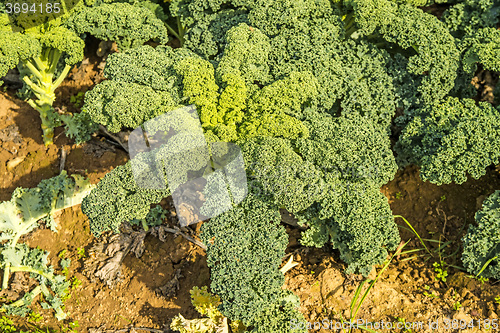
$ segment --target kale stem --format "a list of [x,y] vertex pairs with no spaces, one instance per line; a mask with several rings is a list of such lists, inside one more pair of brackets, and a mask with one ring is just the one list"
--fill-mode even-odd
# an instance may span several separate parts
[[169,24],[165,23],[164,23],[168,31],[178,39],[181,41],[181,38],[177,32],[171,27],[170,26]]
[[149,229],[148,225],[147,224],[145,219],[141,219],[141,221],[144,231],[146,231],[146,233]]
[[180,18],[178,17],[176,18],[178,30],[180,38],[180,40],[181,48],[184,44],[184,38],[185,30],[180,21]]
[[27,266],[14,266],[16,267],[11,267],[11,272],[25,272],[34,273],[44,277],[52,283],[55,283],[53,274],[48,274],[40,270],[37,270],[31,267]]
[[5,265],[4,269],[4,273],[2,283],[2,289],[4,290],[8,288],[8,283],[10,272],[10,262],[6,262]]
[[46,70],[47,68],[47,67],[41,59],[41,58],[38,57],[33,59],[35,63],[38,68],[39,71],[42,72]]
[[57,67],[57,65],[61,56],[61,51],[55,49],[51,52],[49,53],[49,57],[48,62],[49,66],[48,73],[52,75],[54,74]]
[[59,86],[68,74],[70,69],[71,69],[71,66],[67,65],[65,65],[65,67],[62,72],[61,74],[55,82],[53,83],[51,88],[52,92]]
[[346,39],[350,37],[357,29],[358,28],[354,25],[352,25],[347,31],[346,29],[346,34],[345,34]]

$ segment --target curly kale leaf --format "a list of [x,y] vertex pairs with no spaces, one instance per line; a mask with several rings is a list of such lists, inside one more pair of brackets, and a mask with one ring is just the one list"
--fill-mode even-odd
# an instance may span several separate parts
[[310,133],[310,137],[305,139],[298,139],[295,144],[300,155],[307,161],[314,164],[324,172],[334,173],[349,181],[361,181],[373,184],[379,187],[391,180],[397,171],[397,166],[390,145],[390,141],[384,130],[368,119],[353,115],[349,118],[341,117],[336,118],[326,113],[311,112],[305,121]]
[[223,53],[217,61],[218,64],[216,74],[219,81],[224,82],[224,77],[231,74],[234,70],[244,81],[246,85],[252,86],[253,84],[266,85],[272,81],[272,76],[270,75],[269,60],[269,55],[271,48],[269,37],[260,30],[243,23],[240,23],[229,30],[226,34],[226,46]]
[[[51,308],[55,310],[55,316],[58,320],[62,320],[66,318],[66,314],[63,310],[63,304],[62,300],[67,294],[70,283],[63,275],[55,275],[53,266],[48,266],[48,252],[38,249],[32,249],[25,244],[18,244],[13,247],[7,244],[0,246],[0,254],[3,270],[10,272],[23,272],[30,273],[30,276],[38,280],[39,285],[26,294],[20,299],[8,304],[6,303],[2,304],[1,309],[10,315],[17,315],[24,316],[30,312],[29,306],[33,303],[34,299],[41,292],[48,303],[42,303],[42,307],[47,308]],[[52,292],[49,291],[49,286]]]
[[116,167],[113,171],[109,173],[98,183],[96,188],[89,193],[82,201],[82,211],[89,217],[92,234],[97,237],[100,236],[102,232],[110,230],[118,233],[120,225],[124,222],[136,219],[145,219],[150,209],[150,205],[158,203],[171,193],[167,190],[159,190],[145,189],[137,186],[130,162],[124,165]]
[[319,198],[322,193],[321,182],[321,174],[318,168],[312,163],[304,159],[296,153],[293,146],[288,139],[276,138],[258,138],[260,139],[249,140],[242,145],[242,151],[245,159],[245,163],[251,187],[254,192],[260,191],[263,196],[272,197],[275,204],[279,207],[285,208],[291,212],[297,212],[305,209],[315,202]]
[[[174,16],[178,16],[187,27],[185,46],[216,64],[228,46],[228,33],[231,29],[244,23],[264,33],[268,38],[270,46],[268,67],[270,76],[277,80],[296,72],[310,72],[315,76],[321,88],[312,100],[318,109],[327,110],[334,114],[341,112],[346,116],[352,113],[366,115],[388,128],[395,111],[397,98],[408,108],[432,102],[443,97],[453,88],[459,59],[459,54],[454,39],[443,24],[435,17],[409,5],[395,3],[388,0],[366,1],[347,1],[338,6],[326,1],[281,1],[274,7],[260,1],[231,1],[223,3],[205,0],[179,0],[173,2],[171,9]],[[406,60],[396,72],[391,64],[394,54],[401,54]]]
[[367,277],[374,265],[383,263],[387,257],[388,251],[396,249],[400,241],[399,233],[386,197],[380,192],[379,188],[365,182],[357,182],[339,181],[334,175],[330,175],[325,190],[326,195],[319,203],[296,215],[300,223],[309,225],[309,229],[304,232],[301,239],[302,245],[320,247],[330,240],[333,247],[339,249],[341,258],[348,264],[346,274],[360,273]]
[[441,103],[421,110],[418,115],[405,127],[395,147],[400,164],[413,163],[421,167],[420,174],[422,179],[439,185],[453,182],[460,184],[467,180],[467,173],[476,179],[485,174],[486,166],[499,163],[500,153],[500,113],[488,103],[482,102],[476,105],[475,100],[450,97]]
[[500,15],[500,2],[493,0],[466,0],[464,1],[460,1],[449,8],[443,13],[442,19],[453,35],[459,38],[469,33],[473,33],[481,28],[494,27],[498,24]]
[[102,40],[117,42],[119,50],[137,47],[152,39],[159,39],[161,43],[168,43],[167,30],[163,22],[158,18],[154,12],[147,8],[126,3],[117,2],[108,4],[104,3],[96,6],[86,7],[71,16],[66,24],[71,29],[80,35],[86,33]]
[[270,331],[278,333],[286,333],[291,331],[299,333],[303,333],[307,332],[303,324],[305,323],[305,319],[298,309],[300,302],[297,296],[287,290],[283,290],[280,298],[271,306],[260,313],[255,320],[254,328],[249,332],[256,333],[265,333]]
[[118,132],[124,128],[136,128],[146,121],[156,117],[165,112],[176,108],[178,104],[169,92],[163,91],[158,92],[149,87],[136,84],[110,80],[106,80],[96,86],[90,91],[85,94],[85,103],[82,109],[82,114],[87,114],[93,122],[106,126],[109,131],[113,133]]
[[454,89],[451,91],[451,95],[462,98],[472,98],[477,95],[477,91],[471,83],[477,71],[479,63],[485,69],[491,71],[500,71],[500,49],[499,45],[500,41],[500,31],[495,28],[489,27],[475,30],[468,33],[459,40],[457,38],[457,45],[461,54],[461,62],[458,71]]
[[467,35],[462,39],[459,46],[463,51],[463,70],[467,73],[474,74],[476,70],[476,64],[479,63],[484,67],[482,68],[492,71],[500,71],[500,30],[493,28],[484,28]]
[[202,240],[207,246],[207,262],[211,270],[211,290],[221,298],[222,302],[220,309],[225,316],[234,320],[241,320],[247,327],[255,324],[260,312],[276,303],[281,295],[284,277],[279,268],[287,243],[287,236],[283,227],[279,226],[280,220],[278,209],[257,198],[253,194],[249,194],[241,204],[203,224],[201,236]]
[[435,17],[416,8],[400,5],[394,18],[386,25],[382,25],[378,31],[387,42],[396,44],[405,50],[415,54],[408,57],[407,70],[412,74],[422,76],[422,80],[417,90],[421,94],[423,102],[430,104],[442,98],[453,88],[459,61],[459,53],[454,39],[444,25]]
[[[28,99],[28,104],[39,112],[42,123],[43,137],[44,143],[48,145],[53,143],[54,128],[61,125],[61,121],[59,115],[52,106],[56,98],[55,91],[70,71],[72,65],[80,61],[83,57],[84,42],[73,32],[62,26],[61,18],[24,30],[14,31],[13,27],[8,25],[9,21],[7,14],[0,14],[0,77],[4,76],[9,69],[18,66],[24,86],[22,91],[26,98],[33,96],[37,99]],[[64,62],[63,67],[60,71],[59,65]]]
[[[19,33],[13,33],[10,24],[8,16],[5,14],[0,14],[0,77],[4,77],[7,73],[9,69],[14,68],[18,65],[21,60],[29,59],[40,54],[42,47],[37,39],[32,36]],[[1,80],[0,84],[2,84]]]
[[489,263],[481,274],[484,277],[498,279],[500,278],[500,191],[496,191],[485,200],[481,210],[476,213],[475,218],[477,225],[470,225],[467,233],[462,240],[464,244],[464,249],[462,255],[462,262],[467,271],[473,274],[478,274],[485,264],[491,259],[496,258]]

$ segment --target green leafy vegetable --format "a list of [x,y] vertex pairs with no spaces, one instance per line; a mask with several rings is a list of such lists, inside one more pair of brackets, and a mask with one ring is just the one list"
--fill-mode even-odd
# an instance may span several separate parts
[[488,103],[482,102],[477,105],[474,100],[449,97],[440,104],[428,107],[419,111],[418,115],[405,127],[395,148],[402,165],[412,163],[421,166],[420,175],[424,181],[428,180],[439,185],[453,182],[460,184],[466,181],[468,174],[476,179],[485,174],[487,165],[498,164],[500,156],[500,113]]
[[[46,146],[53,143],[54,128],[60,126],[64,122],[71,123],[78,120],[71,120],[70,116],[62,117],[52,107],[55,100],[55,91],[68,74],[72,66],[83,59],[83,53],[84,43],[76,34],[63,26],[63,22],[67,15],[34,27],[23,29],[22,26],[16,27],[10,22],[7,14],[0,14],[0,77],[4,76],[10,68],[18,67],[25,86],[23,90],[27,93],[27,97],[35,96],[35,99],[28,99],[28,103],[39,112],[42,122],[43,140]],[[91,124],[87,123],[79,127],[71,126],[70,135],[76,137],[79,142],[83,139],[87,139],[95,129]]]
[[[28,272],[39,281],[40,285],[30,292],[24,295],[23,299],[10,304],[2,304],[2,310],[10,314],[23,315],[30,311],[28,306],[38,294],[43,293],[48,306],[55,309],[57,319],[61,320],[66,317],[61,308],[62,304],[61,297],[64,296],[69,285],[64,276],[55,275],[53,268],[48,266],[47,252],[41,250],[29,248],[26,244],[18,244],[20,237],[27,234],[37,228],[41,219],[54,231],[57,231],[55,222],[51,215],[58,211],[81,203],[83,197],[87,195],[93,187],[89,182],[79,175],[73,175],[73,178],[67,177],[64,170],[60,175],[50,179],[42,180],[36,188],[27,189],[23,188],[17,188],[12,195],[11,200],[0,203],[0,240],[7,241],[0,247],[1,264],[4,271],[2,289],[8,288],[10,272]],[[69,266],[69,261],[62,260],[61,266]],[[53,294],[49,292],[47,285],[51,288]]]
[[475,218],[477,225],[470,225],[467,233],[462,240],[464,245],[464,249],[462,255],[462,262],[467,271],[475,275],[481,273],[481,277],[499,279],[500,277],[500,191],[496,191],[485,200],[481,209],[476,213]]
[[79,35],[87,33],[101,40],[117,42],[119,50],[137,47],[152,39],[158,39],[163,43],[168,42],[167,30],[162,21],[156,15],[154,11],[143,6],[120,2],[112,3],[100,3],[90,7],[86,7],[71,16],[67,22],[67,26]]

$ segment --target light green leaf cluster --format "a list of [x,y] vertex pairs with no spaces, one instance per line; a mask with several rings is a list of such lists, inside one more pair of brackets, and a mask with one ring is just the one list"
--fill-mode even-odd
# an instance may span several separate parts
[[257,30],[243,24],[232,29],[228,34],[229,46],[217,66],[184,49],[173,50],[169,47],[160,46],[155,49],[149,46],[144,46],[123,52],[111,55],[104,74],[108,79],[86,94],[83,110],[88,113],[93,121],[107,126],[110,131],[115,132],[127,127],[137,127],[146,121],[176,108],[183,104],[193,104],[197,107],[203,128],[211,131],[223,141],[235,141],[241,138],[263,135],[282,136],[288,138],[307,137],[307,130],[300,120],[302,106],[310,104],[319,91],[318,81],[308,72],[294,72],[280,80],[273,81],[266,85],[256,80],[268,80],[266,73],[267,52],[263,51],[256,56],[247,57],[244,49],[236,46],[243,41],[249,44],[256,43],[266,49],[270,49],[265,36]]
[[52,24],[47,28],[40,26],[32,28],[26,31],[24,34],[31,35],[40,42],[43,48],[57,50],[65,55],[64,60],[65,64],[73,65],[79,62],[83,59],[83,55],[84,43],[82,39],[78,37],[75,33],[64,26],[60,25],[56,26]]
[[231,328],[231,332],[238,333],[247,332],[241,322],[237,321],[231,322],[229,325],[227,318],[223,316],[217,307],[221,304],[220,299],[217,295],[213,295],[207,291],[207,286],[202,287],[201,289],[195,286],[190,290],[191,297],[191,301],[195,309],[202,315],[206,316],[206,318],[187,320],[180,314],[174,317],[170,326],[170,328],[181,333],[207,333],[228,332],[230,326]]

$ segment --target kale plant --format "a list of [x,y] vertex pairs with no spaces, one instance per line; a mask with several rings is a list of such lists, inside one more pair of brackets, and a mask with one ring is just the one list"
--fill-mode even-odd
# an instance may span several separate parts
[[24,84],[24,91],[29,105],[39,112],[42,123],[43,141],[45,145],[53,144],[54,128],[66,124],[67,134],[79,143],[90,140],[90,136],[96,129],[96,125],[85,115],[73,116],[69,115],[61,115],[55,111],[53,104],[56,98],[55,91],[66,77],[72,66],[83,59],[84,42],[76,34],[63,25],[67,15],[62,16],[47,22],[42,22],[38,25],[30,27],[23,26],[21,21],[18,26],[10,20],[6,13],[0,13],[0,77],[6,76],[8,69],[18,67]]
[[[41,181],[37,187],[29,189],[17,188],[12,195],[11,200],[0,203],[0,239],[4,242],[0,247],[0,253],[3,276],[2,289],[8,289],[10,274],[14,272],[29,272],[33,278],[38,279],[39,285],[24,295],[22,299],[9,304],[3,304],[0,311],[4,311],[8,314],[23,315],[29,312],[29,306],[38,294],[43,294],[45,301],[41,306],[45,308],[52,308],[56,311],[55,315],[58,320],[63,320],[66,316],[62,309],[63,304],[61,299],[66,295],[69,283],[63,275],[55,275],[53,267],[48,266],[48,252],[38,249],[33,249],[22,243],[18,243],[21,237],[36,229],[42,220],[52,231],[57,232],[57,226],[51,215],[58,211],[81,203],[82,198],[86,196],[93,187],[89,182],[79,175],[73,175],[73,178],[67,177],[64,170],[59,176]],[[69,266],[68,262],[60,263],[64,266]]]
[[477,225],[470,225],[467,233],[463,239],[464,247],[462,255],[462,262],[467,271],[475,275],[479,274],[484,267],[486,268],[481,272],[481,277],[499,279],[500,277],[500,191],[496,191],[485,200],[481,210],[476,213],[475,218]]
[[[283,278],[277,270],[287,241],[277,214],[283,208],[294,214],[306,228],[300,242],[309,246],[332,245],[347,264],[346,272],[368,274],[374,265],[383,263],[389,251],[395,250],[400,240],[388,201],[380,191],[382,185],[393,179],[398,166],[391,145],[391,134],[400,134],[396,149],[401,166],[412,162],[420,166],[422,178],[436,183],[463,182],[468,174],[479,178],[487,166],[498,161],[498,111],[486,104],[467,99],[473,91],[469,80],[479,65],[497,71],[497,32],[486,22],[479,31],[450,29],[448,23],[416,7],[432,1],[349,0],[332,2],[328,1],[287,0],[271,3],[261,0],[173,0],[168,8],[182,28],[182,48],[142,46],[110,55],[103,73],[107,79],[86,94],[83,110],[94,122],[104,125],[112,132],[135,128],[186,105],[193,105],[197,110],[206,142],[234,142],[241,148],[249,187],[245,200],[203,224],[201,236],[207,248],[208,263],[212,274],[211,290],[221,298],[220,312],[231,320],[241,320],[253,333],[271,328],[277,332],[288,332],[283,323],[299,316],[294,299],[282,291]],[[109,173],[83,202],[82,209],[89,216],[93,234],[98,235],[107,230],[117,231],[122,221],[145,218],[151,206],[172,193],[169,189],[147,189],[137,185],[130,161]],[[138,157],[141,163],[172,160],[162,147]],[[189,163],[192,173],[204,174],[207,162],[184,155],[175,164]],[[178,152],[193,144],[185,137],[175,137],[170,146]],[[168,186],[166,176],[160,172],[159,178]],[[178,174],[176,181],[189,178],[184,174]],[[281,320],[269,322],[270,315]]]
[[420,110],[418,114],[404,129],[395,148],[402,164],[413,163],[420,166],[420,175],[423,180],[428,180],[439,185],[453,182],[460,184],[466,181],[469,174],[476,179],[484,175],[489,164],[498,164],[500,156],[500,113],[488,103],[484,102],[477,104],[471,99],[459,99],[452,96],[440,103]]

